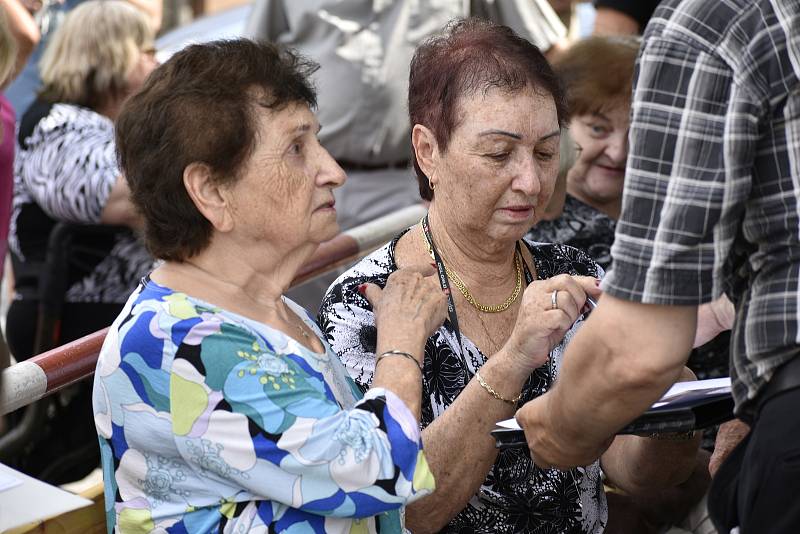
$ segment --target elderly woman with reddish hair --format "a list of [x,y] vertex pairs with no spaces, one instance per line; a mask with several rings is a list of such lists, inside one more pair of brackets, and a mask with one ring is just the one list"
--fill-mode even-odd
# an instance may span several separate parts
[[559,165],[559,135],[567,117],[565,97],[553,71],[538,49],[505,27],[470,19],[452,24],[445,33],[419,46],[410,67],[409,106],[415,167],[422,197],[431,202],[428,215],[342,275],[329,289],[320,309],[320,325],[358,385],[365,389],[375,380],[376,361],[376,316],[361,290],[384,285],[392,273],[409,265],[431,262],[438,268],[440,285],[449,296],[449,319],[427,339],[424,356],[422,435],[428,461],[437,481],[437,492],[407,507],[407,524],[412,532],[485,532],[596,533],[604,531],[608,515],[600,471],[620,487],[634,492],[641,487],[666,486],[684,481],[693,469],[697,440],[667,441],[627,436],[615,440],[603,457],[589,465],[569,470],[543,469],[533,464],[525,449],[497,451],[489,434],[497,421],[511,417],[520,405],[544,393],[558,376],[563,348],[583,320],[587,297],[598,297],[602,269],[583,252],[565,245],[533,243],[522,238],[540,218],[552,194]]

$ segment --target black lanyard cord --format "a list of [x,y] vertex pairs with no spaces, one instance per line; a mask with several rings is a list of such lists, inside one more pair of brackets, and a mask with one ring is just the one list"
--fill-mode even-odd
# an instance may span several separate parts
[[[465,352],[458,322],[456,309],[444,263],[440,256],[436,247],[431,233],[427,213],[421,221],[421,225],[439,274],[440,286],[447,296],[448,300],[448,314],[450,322],[459,345],[461,359],[467,376],[465,383],[473,376],[467,364]],[[522,255],[519,241],[516,244],[516,251],[520,256],[522,263],[527,286],[533,282],[533,276],[528,267],[527,263]]]

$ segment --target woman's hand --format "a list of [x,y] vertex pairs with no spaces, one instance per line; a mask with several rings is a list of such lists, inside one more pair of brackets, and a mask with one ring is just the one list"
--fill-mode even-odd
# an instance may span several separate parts
[[431,266],[413,266],[400,269],[390,275],[383,290],[373,284],[364,284],[358,289],[372,305],[379,339],[378,346],[401,350],[414,350],[413,354],[421,360],[421,349],[427,340],[444,321],[447,311],[447,300],[435,276],[435,271]]
[[693,347],[698,347],[710,341],[722,332],[731,329],[735,320],[736,311],[734,306],[725,294],[715,300],[698,307],[697,328]]
[[561,341],[585,307],[587,296],[598,298],[601,293],[598,280],[587,276],[573,276],[564,274],[548,279],[535,281],[525,290],[513,332],[503,348],[527,374],[543,364],[547,359],[551,350]]

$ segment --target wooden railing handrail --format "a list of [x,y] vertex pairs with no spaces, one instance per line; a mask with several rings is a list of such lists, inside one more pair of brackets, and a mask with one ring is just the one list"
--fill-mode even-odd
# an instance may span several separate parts
[[[0,415],[8,413],[38,400],[71,384],[91,376],[94,372],[98,356],[108,329],[101,330],[11,366],[2,372],[3,387],[0,396]],[[321,245],[312,257],[300,271],[291,285],[295,286],[321,275],[374,249],[405,228],[412,225],[424,215],[426,208],[416,204],[342,233]]]

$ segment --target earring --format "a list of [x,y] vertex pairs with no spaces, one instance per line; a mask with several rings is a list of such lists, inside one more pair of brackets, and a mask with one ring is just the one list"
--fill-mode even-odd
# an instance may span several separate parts
[[435,185],[431,180],[431,178],[428,178],[428,182],[430,190],[433,191],[435,189]]

